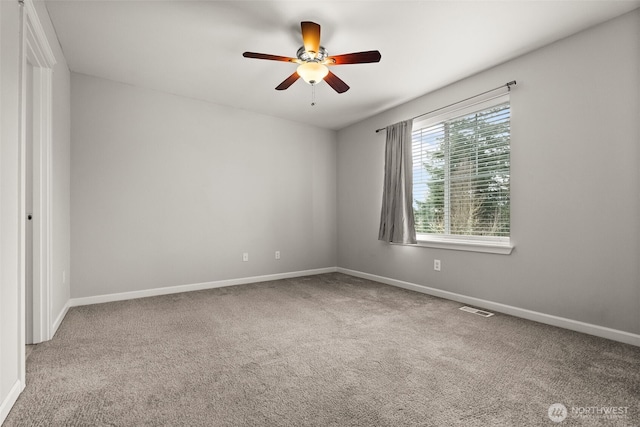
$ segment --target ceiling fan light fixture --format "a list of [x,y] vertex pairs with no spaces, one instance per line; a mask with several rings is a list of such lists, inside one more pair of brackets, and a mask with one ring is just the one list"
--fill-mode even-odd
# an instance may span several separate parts
[[329,71],[328,67],[318,62],[306,62],[298,66],[297,71],[298,75],[307,83],[311,85],[314,85],[324,79],[327,75]]
[[337,76],[329,70],[328,66],[347,64],[359,64],[379,62],[381,58],[380,52],[376,50],[348,53],[329,57],[326,49],[320,45],[320,25],[310,21],[301,21],[301,28],[303,45],[297,50],[297,58],[252,52],[244,52],[243,57],[250,58],[286,62],[299,64],[296,71],[279,84],[275,89],[279,91],[288,89],[294,83],[301,78],[307,83],[311,85],[314,93],[316,84],[323,80],[334,90],[340,94],[349,90],[349,86]]

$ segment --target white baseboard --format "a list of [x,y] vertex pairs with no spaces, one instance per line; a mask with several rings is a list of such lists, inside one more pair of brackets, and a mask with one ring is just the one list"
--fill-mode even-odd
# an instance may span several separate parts
[[67,313],[70,307],[70,301],[67,301],[67,302],[64,306],[54,322],[52,326],[51,334],[51,338],[53,338],[58,329]]
[[276,280],[314,275],[334,272],[338,271],[336,267],[329,267],[317,269],[291,272],[224,280],[194,284],[190,284],[128,292],[77,298],[70,299],[67,305],[71,307],[102,303],[126,300],[177,293],[217,288],[231,286]]
[[305,276],[336,272],[347,274],[422,293],[459,302],[494,311],[542,323],[592,335],[637,346],[640,346],[640,335],[592,324],[521,308],[446,291],[412,283],[339,267],[328,267],[317,269],[258,276],[168,287],[143,290],[70,299],[63,309],[54,325],[54,334],[70,307],[102,303],[201,290]]
[[4,422],[10,411],[13,406],[24,388],[24,384],[19,380],[17,380],[11,388],[9,392],[0,405],[0,426]]
[[640,335],[596,325],[516,307],[459,294],[412,283],[339,267],[335,271],[342,273],[375,281],[394,286],[415,291],[426,294],[467,304],[486,309],[546,324],[596,336],[633,345],[640,346]]

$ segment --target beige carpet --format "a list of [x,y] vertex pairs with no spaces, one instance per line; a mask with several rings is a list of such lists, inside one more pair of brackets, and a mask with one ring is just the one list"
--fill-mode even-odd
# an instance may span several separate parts
[[25,346],[25,358],[27,361],[32,351],[36,346],[37,345],[31,344]]
[[[323,275],[74,308],[68,313],[54,339],[33,348],[27,364],[27,386],[6,421],[5,426],[248,426],[400,426],[409,425],[435,426],[640,425],[640,348],[499,314],[485,318],[458,310],[460,304],[341,274]],[[571,408],[590,408],[625,407],[626,415],[609,418],[596,414],[571,415]],[[563,403],[570,413],[561,424],[551,422],[547,409],[554,403]]]

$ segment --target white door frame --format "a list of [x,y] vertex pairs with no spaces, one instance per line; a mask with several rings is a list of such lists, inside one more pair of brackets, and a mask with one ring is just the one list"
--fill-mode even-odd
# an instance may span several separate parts
[[[19,252],[21,302],[19,311],[21,346],[22,351],[21,364],[22,380],[24,385],[25,366],[24,353],[25,327],[26,215],[26,122],[26,106],[33,108],[33,195],[34,199],[33,214],[33,258],[34,272],[33,307],[34,321],[33,342],[37,343],[51,339],[52,324],[51,317],[52,251],[52,115],[52,72],[56,61],[33,4],[32,0],[20,1],[22,8],[20,68],[21,75],[20,100],[20,199]],[[33,99],[28,101],[26,97],[26,69],[27,61],[33,65]]]

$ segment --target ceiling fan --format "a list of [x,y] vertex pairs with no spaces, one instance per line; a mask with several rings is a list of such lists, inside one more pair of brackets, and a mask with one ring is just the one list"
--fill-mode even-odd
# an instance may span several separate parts
[[335,65],[369,63],[379,62],[381,58],[380,52],[376,50],[351,53],[333,56],[329,56],[325,48],[320,45],[320,24],[304,20],[301,25],[303,44],[297,51],[296,58],[250,52],[244,52],[243,57],[288,62],[299,64],[296,71],[277,86],[275,90],[286,90],[301,77],[304,81],[313,86],[323,80],[327,82],[337,93],[345,93],[350,87],[342,80],[329,70],[329,66]]

